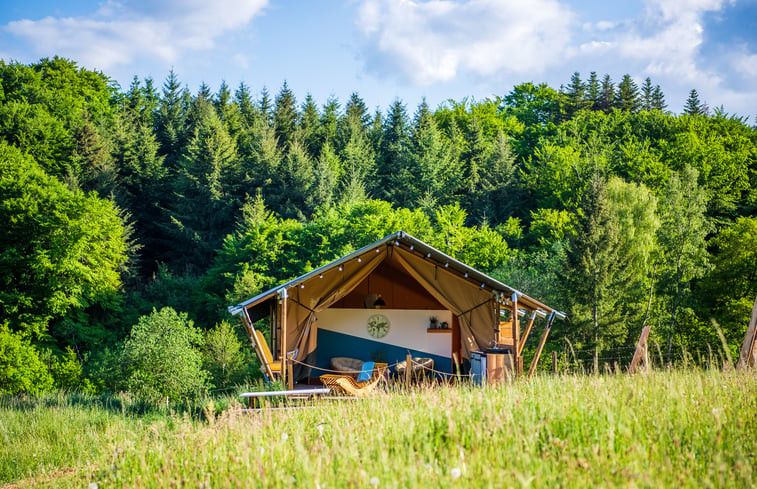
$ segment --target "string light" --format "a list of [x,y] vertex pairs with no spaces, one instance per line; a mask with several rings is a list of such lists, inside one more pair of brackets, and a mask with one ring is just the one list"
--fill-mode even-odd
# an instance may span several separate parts
[[339,271],[343,271],[343,267],[340,265],[338,269]]
[[357,261],[360,262],[362,261],[360,257],[358,257]]
[[448,268],[449,264],[448,262],[446,263],[445,264],[445,268]]
[[414,248],[414,245],[411,244],[410,249],[411,250],[415,249]]
[[468,278],[468,272],[465,272],[464,277],[467,278]]
[[323,274],[321,273],[319,276],[319,278],[323,279],[321,278],[323,278]]
[[485,283],[482,283],[480,287],[483,289],[485,287]]
[[431,257],[431,253],[429,253],[431,252],[427,253],[426,257],[429,258]]

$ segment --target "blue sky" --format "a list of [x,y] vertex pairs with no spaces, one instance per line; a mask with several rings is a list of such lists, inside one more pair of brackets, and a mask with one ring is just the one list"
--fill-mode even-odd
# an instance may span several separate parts
[[33,1],[4,0],[0,18],[0,59],[28,63],[53,54],[73,58],[83,67],[103,71],[126,88],[133,77],[152,77],[160,86],[171,68],[194,93],[203,81],[215,91],[224,79],[233,89],[243,80],[256,94],[265,86],[275,96],[285,79],[301,101],[309,91],[320,105],[331,95],[343,102],[356,90],[371,108],[385,110],[395,98],[403,99],[411,113],[424,96],[433,107],[447,99],[482,98],[505,94],[516,84],[527,81],[546,82],[558,89],[577,70],[586,78],[592,70],[618,80],[627,72],[640,84],[648,76],[665,91],[670,110],[678,112],[693,87],[712,108],[722,105],[727,112],[753,118],[757,111],[757,0],[654,0],[613,2],[596,0],[301,0],[210,0]]

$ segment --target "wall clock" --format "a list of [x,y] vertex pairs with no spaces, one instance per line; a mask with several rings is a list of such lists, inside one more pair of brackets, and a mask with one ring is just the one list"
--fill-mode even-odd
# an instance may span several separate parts
[[367,331],[371,337],[376,338],[381,338],[385,337],[388,333],[390,328],[390,323],[387,317],[381,314],[377,314],[369,317],[367,323]]

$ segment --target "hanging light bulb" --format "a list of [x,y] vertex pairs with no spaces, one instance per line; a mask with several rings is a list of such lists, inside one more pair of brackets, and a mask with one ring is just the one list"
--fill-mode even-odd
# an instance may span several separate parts
[[358,257],[357,261],[360,262],[362,261],[360,257]]
[[414,249],[414,245],[412,244],[411,243],[410,250],[413,250]]

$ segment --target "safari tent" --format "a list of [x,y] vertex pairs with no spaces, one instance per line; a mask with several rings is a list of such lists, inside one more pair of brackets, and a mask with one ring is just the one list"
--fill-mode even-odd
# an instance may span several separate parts
[[468,266],[404,232],[399,231],[341,258],[229,308],[231,314],[240,316],[253,343],[258,339],[265,341],[255,330],[268,320],[271,344],[257,349],[263,363],[272,363],[285,381],[289,375],[301,380],[327,367],[333,357],[350,357],[365,361],[373,360],[392,364],[405,359],[407,355],[433,358],[436,371],[449,372],[470,360],[472,352],[496,347],[509,349],[517,372],[523,373],[522,350],[537,318],[544,318],[544,329],[530,370],[533,371],[553,321],[564,314]]

